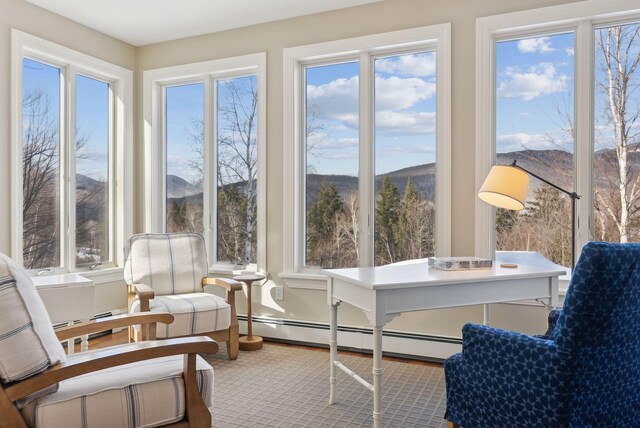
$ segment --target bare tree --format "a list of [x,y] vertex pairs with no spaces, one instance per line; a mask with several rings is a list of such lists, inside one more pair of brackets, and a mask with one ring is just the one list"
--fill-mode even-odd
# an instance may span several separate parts
[[41,90],[26,93],[23,99],[23,259],[25,268],[34,269],[59,265],[59,225],[58,196],[59,138],[58,127],[50,110],[50,102],[46,93]]
[[[596,80],[596,87],[599,93],[606,101],[602,114],[603,124],[606,128],[606,133],[600,137],[606,140],[605,146],[613,148],[613,156],[603,152],[595,162],[598,173],[595,196],[600,215],[607,216],[617,230],[619,242],[628,242],[630,238],[629,226],[638,213],[640,193],[638,167],[630,162],[630,155],[638,152],[638,136],[636,123],[640,114],[637,91],[640,80],[636,74],[640,56],[640,25],[634,24],[596,30],[597,59],[603,78]],[[606,229],[601,220],[602,232]]]

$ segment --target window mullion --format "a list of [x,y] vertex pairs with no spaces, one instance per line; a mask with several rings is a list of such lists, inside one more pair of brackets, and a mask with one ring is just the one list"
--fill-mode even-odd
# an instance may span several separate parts
[[204,233],[206,237],[206,245],[208,246],[209,264],[217,262],[217,229],[216,225],[217,213],[217,149],[216,145],[217,139],[217,100],[216,81],[212,77],[204,80],[204,140],[203,145],[204,160],[203,207],[203,219]]
[[368,53],[362,53],[359,62],[360,69],[359,74],[359,181],[359,199],[360,203],[359,214],[360,220],[359,225],[360,229],[359,250],[359,267],[373,266],[374,242],[374,174],[373,117],[374,111],[373,104],[374,100],[373,91],[374,80],[372,75],[373,65],[373,60]]
[[576,30],[575,73],[575,122],[576,140],[575,145],[576,191],[581,197],[577,204],[577,214],[578,220],[576,238],[576,254],[580,253],[582,246],[592,239],[593,229],[592,221],[593,217],[593,153],[594,145],[593,138],[594,96],[593,92],[594,72],[594,43],[593,28],[590,20],[582,20]]
[[61,236],[62,247],[61,260],[66,271],[75,271],[76,213],[76,202],[75,198],[76,178],[76,149],[75,145],[76,139],[76,79],[77,71],[75,66],[71,65],[65,68],[64,77],[65,83],[60,86],[64,88],[64,96],[61,97],[63,105],[61,109],[64,125],[61,143],[62,151],[61,174],[63,182],[61,186],[61,205],[62,209],[61,220],[64,224]]

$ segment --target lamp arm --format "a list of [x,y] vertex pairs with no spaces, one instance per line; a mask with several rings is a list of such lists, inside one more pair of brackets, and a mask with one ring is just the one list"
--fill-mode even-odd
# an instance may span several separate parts
[[530,175],[534,177],[548,185],[566,194],[572,198],[572,200],[580,199],[580,196],[575,192],[570,192],[554,184],[534,173],[518,165],[516,160],[514,159],[511,166],[521,170]]

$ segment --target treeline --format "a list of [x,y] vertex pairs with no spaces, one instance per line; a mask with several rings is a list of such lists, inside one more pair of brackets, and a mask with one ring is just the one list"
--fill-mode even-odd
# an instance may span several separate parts
[[[402,195],[389,177],[384,177],[375,208],[375,264],[381,265],[405,260],[433,256],[435,249],[435,207],[433,203],[422,198],[409,177]],[[333,183],[327,184],[324,180],[317,198],[307,210],[306,261],[307,266],[318,266],[326,268],[353,267],[358,265],[359,219],[359,203],[357,193],[352,193],[347,200],[343,199]]]

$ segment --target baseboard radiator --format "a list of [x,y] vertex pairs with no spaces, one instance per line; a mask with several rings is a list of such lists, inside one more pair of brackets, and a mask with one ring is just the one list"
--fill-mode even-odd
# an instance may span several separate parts
[[[461,351],[462,338],[395,331],[383,331],[383,354],[393,356],[437,362],[441,362],[449,356]],[[253,316],[253,333],[271,341],[275,341],[325,347],[329,347],[329,324],[255,316]],[[372,329],[368,328],[343,326],[338,325],[338,341],[339,349],[370,353],[373,345]],[[246,334],[246,315],[238,315],[241,334]]]

